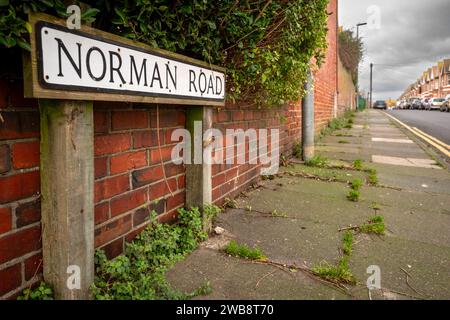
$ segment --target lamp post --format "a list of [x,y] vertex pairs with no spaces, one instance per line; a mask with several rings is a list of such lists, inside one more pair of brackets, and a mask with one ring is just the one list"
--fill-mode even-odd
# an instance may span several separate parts
[[[359,100],[359,60],[358,63],[356,73],[356,108],[358,108]],[[358,23],[356,26],[357,31],[357,35],[356,37],[359,45],[359,27],[367,25],[367,23]]]

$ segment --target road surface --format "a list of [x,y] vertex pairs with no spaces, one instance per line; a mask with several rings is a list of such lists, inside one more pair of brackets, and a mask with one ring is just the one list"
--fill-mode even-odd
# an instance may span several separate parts
[[408,110],[407,110],[391,110],[393,111],[388,111],[388,113],[404,123],[411,127],[415,127],[428,134],[440,140],[445,143],[450,145],[450,113],[445,113],[437,111]]

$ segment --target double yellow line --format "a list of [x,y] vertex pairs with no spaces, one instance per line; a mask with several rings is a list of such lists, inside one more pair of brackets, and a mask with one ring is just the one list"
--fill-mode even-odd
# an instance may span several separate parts
[[383,113],[407,129],[415,135],[422,139],[440,151],[448,157],[450,157],[450,145],[449,145],[430,135],[425,133],[417,128],[415,127],[411,127],[385,112]]

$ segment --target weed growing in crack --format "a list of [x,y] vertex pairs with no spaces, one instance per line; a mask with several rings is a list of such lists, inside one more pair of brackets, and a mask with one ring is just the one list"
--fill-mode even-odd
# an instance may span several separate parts
[[351,189],[348,194],[347,197],[348,200],[354,202],[358,202],[360,198],[360,191],[355,190]]
[[275,209],[276,210],[272,211],[271,216],[277,218],[286,218],[288,217],[286,213],[280,212],[279,212]]
[[363,184],[363,181],[360,179],[354,179],[351,183],[351,188],[354,190],[359,191]]
[[358,202],[360,198],[360,188],[362,187],[363,183],[364,182],[360,179],[354,179],[351,183],[351,188],[347,196],[347,199],[353,202]]
[[384,217],[380,215],[377,215],[373,217],[366,223],[358,227],[358,231],[362,233],[373,234],[384,235],[385,233],[386,228],[384,220]]
[[358,159],[353,162],[353,167],[354,169],[359,171],[363,169],[362,160]]
[[252,260],[267,260],[267,259],[259,248],[251,248],[246,245],[242,245],[238,244],[235,240],[232,240],[224,249],[225,253],[229,254],[229,255],[241,258]]
[[350,144],[350,142],[346,140],[339,140],[338,143],[341,144]]
[[378,185],[378,179],[376,170],[372,170],[372,171],[369,175],[368,179],[370,184],[375,186]]
[[317,276],[332,282],[337,283],[342,283],[355,284],[356,282],[354,277],[350,269],[349,264],[349,259],[352,252],[353,248],[354,237],[352,231],[348,231],[344,233],[343,242],[343,255],[336,266],[332,265],[325,261],[321,262],[318,266],[314,266],[311,271]]
[[319,155],[316,156],[305,162],[305,165],[310,167],[314,167],[323,168],[327,167],[328,163],[328,159]]
[[343,252],[345,256],[349,256],[352,254],[353,250],[353,246],[354,236],[352,232],[351,231],[347,231],[344,233],[343,242]]
[[222,207],[225,209],[227,208],[234,209],[238,208],[238,205],[236,201],[232,199],[228,198],[225,198],[224,203]]

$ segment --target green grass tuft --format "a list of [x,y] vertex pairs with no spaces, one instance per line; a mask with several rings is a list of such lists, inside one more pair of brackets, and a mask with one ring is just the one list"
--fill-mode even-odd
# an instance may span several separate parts
[[251,260],[265,260],[267,259],[259,248],[251,248],[246,245],[239,245],[236,241],[232,240],[225,248],[224,251],[228,254],[236,257],[243,258]]
[[351,188],[354,190],[359,191],[363,184],[363,181],[360,179],[354,179],[351,183]]
[[351,189],[350,191],[349,189],[349,192],[347,196],[347,199],[353,202],[358,202],[360,198],[360,191]]
[[348,262],[348,257],[342,257],[339,262],[337,266],[334,266],[325,261],[319,265],[312,268],[313,274],[320,277],[332,282],[338,283],[342,283],[355,284],[356,282],[354,277],[349,267]]
[[359,171],[362,170],[363,166],[362,165],[362,160],[358,159],[354,161],[353,165],[354,169]]
[[361,233],[373,234],[384,235],[386,230],[386,228],[383,216],[378,215],[373,217],[366,224],[362,225],[358,228]]
[[324,157],[318,155],[316,156],[315,156],[311,159],[305,162],[305,165],[311,167],[315,167],[324,168],[328,166],[328,159]]
[[344,233],[343,242],[343,252],[345,256],[350,256],[352,253],[353,249],[353,245],[354,237],[353,232],[349,231],[347,231]]

